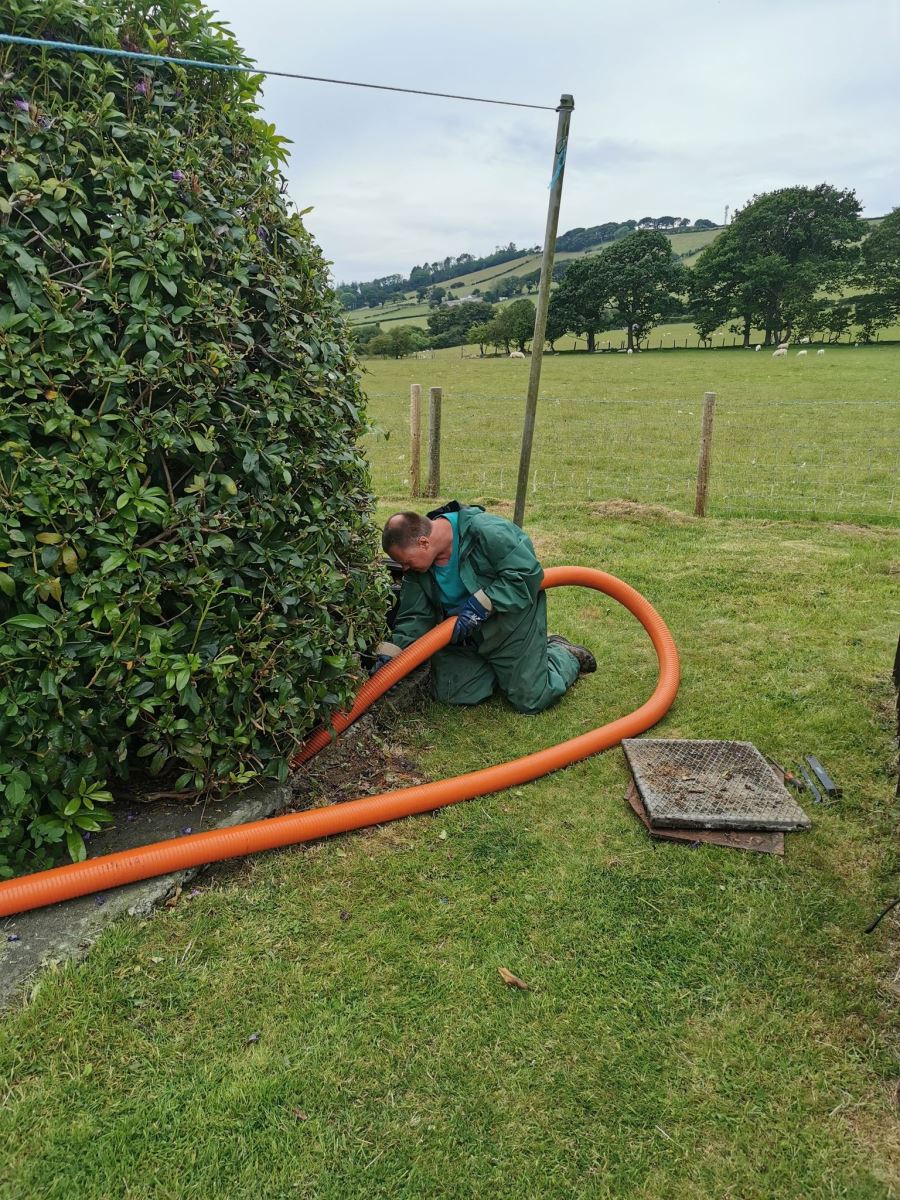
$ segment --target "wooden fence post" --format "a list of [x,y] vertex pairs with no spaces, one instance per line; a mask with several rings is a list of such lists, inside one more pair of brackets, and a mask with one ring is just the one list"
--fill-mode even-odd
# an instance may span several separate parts
[[712,392],[705,392],[704,402],[695,504],[695,516],[705,517],[713,421],[716,393]]
[[425,494],[429,498],[437,497],[440,490],[440,454],[442,389],[438,387],[429,388],[429,459],[427,488]]
[[420,495],[420,462],[421,440],[421,384],[410,384],[410,391],[410,494],[414,499]]

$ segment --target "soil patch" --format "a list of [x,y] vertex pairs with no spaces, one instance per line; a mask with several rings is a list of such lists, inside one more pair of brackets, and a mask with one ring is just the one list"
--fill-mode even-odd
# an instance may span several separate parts
[[682,525],[693,523],[697,518],[662,505],[642,504],[619,499],[594,503],[590,507],[590,511],[593,516],[633,520],[663,520]]

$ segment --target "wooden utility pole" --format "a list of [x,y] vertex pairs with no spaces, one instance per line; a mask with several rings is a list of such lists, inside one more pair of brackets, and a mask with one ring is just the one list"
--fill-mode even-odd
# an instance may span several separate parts
[[570,121],[575,102],[570,94],[562,94],[557,111],[559,115],[551,180],[549,201],[532,347],[532,352],[514,515],[514,522],[521,527],[523,523],[541,369],[554,259]]
[[712,392],[706,392],[704,398],[704,405],[697,479],[695,507],[695,516],[705,517],[713,421],[716,393]]
[[438,497],[440,489],[440,453],[442,389],[438,387],[429,388],[429,440],[428,451],[429,455],[428,480],[425,495],[430,498]]
[[421,385],[411,383],[410,390],[410,494],[412,498],[417,498],[420,494],[420,463],[421,441]]

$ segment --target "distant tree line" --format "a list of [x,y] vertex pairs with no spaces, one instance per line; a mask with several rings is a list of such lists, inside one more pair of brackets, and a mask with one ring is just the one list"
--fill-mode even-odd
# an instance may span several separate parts
[[[753,197],[700,255],[692,271],[686,268],[661,229],[635,228],[597,254],[557,264],[558,285],[551,295],[545,339],[551,345],[566,333],[585,338],[587,351],[594,351],[600,331],[624,330],[628,349],[639,349],[654,326],[671,321],[693,321],[700,338],[709,342],[713,331],[724,326],[749,345],[753,331],[762,331],[764,344],[818,334],[832,341],[855,327],[861,340],[871,340],[879,329],[900,321],[900,208],[895,209],[876,226],[862,220],[856,193],[823,183],[815,187],[790,187]],[[467,344],[524,351],[533,334],[534,303],[517,298],[499,310],[491,303],[536,287],[539,271],[523,276],[509,275],[475,299],[435,309],[428,318],[428,333],[418,329],[401,338],[402,329],[384,336],[377,325],[355,329],[357,344],[371,353],[402,354],[404,344],[416,349]]]
[[402,357],[425,348],[437,349],[469,344],[479,344],[482,355],[489,346],[509,352],[514,347],[524,352],[533,335],[536,305],[528,299],[518,299],[499,310],[484,301],[467,301],[455,307],[438,309],[428,317],[428,331],[405,325],[385,333],[378,324],[355,326],[353,333],[357,348],[366,354],[387,357]]
[[497,247],[492,254],[477,257],[465,252],[455,257],[449,256],[441,261],[414,266],[407,278],[397,273],[365,282],[342,283],[335,289],[345,308],[351,310],[366,307],[376,307],[403,297],[407,291],[415,290],[419,295],[419,300],[424,299],[428,289],[456,276],[490,268],[521,257],[527,254],[541,251],[539,247],[519,248],[511,241],[506,247]]
[[[479,292],[480,296],[486,301],[493,303],[515,297],[523,293],[532,293],[538,290],[541,272],[539,268],[523,275],[509,274],[496,281],[493,286]],[[553,282],[559,283],[564,276],[570,264],[568,260],[554,263],[552,275]]]
[[609,222],[593,227],[578,227],[568,231],[556,239],[555,248],[557,252],[577,252],[618,240],[639,229],[674,231],[679,232],[709,230],[717,228],[714,222],[702,218],[692,222],[689,218],[671,216],[651,217],[647,216],[637,220],[631,219],[621,222]]
[[[505,246],[496,248],[492,254],[479,257],[466,253],[414,266],[407,277],[395,273],[368,281],[339,284],[336,291],[346,310],[353,310],[365,307],[375,308],[404,297],[409,291],[415,291],[420,302],[434,295],[435,286],[462,274],[467,274],[497,266],[532,253],[540,253],[543,247],[518,248],[513,241]],[[710,229],[717,228],[713,222],[703,219],[692,222],[687,218],[663,216],[611,222],[588,228],[575,228],[558,237],[555,244],[556,251],[579,251],[620,239],[637,229],[654,229],[676,231]],[[500,289],[497,294],[507,296],[514,293]]]

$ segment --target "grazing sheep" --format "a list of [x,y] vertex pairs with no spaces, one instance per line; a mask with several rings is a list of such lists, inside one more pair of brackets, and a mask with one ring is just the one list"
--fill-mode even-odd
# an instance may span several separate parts
[[801,345],[808,344],[810,343],[810,339],[808,336],[799,339]]
[[633,354],[633,350],[631,349],[629,349],[625,352],[629,355]]
[[798,357],[802,356],[806,356],[808,352],[805,350],[800,350],[796,353]]
[[509,359],[525,359],[525,354],[520,351],[514,351],[509,354]]
[[787,354],[787,347],[780,347],[774,351],[772,355],[773,358],[778,357],[785,357]]
[[761,344],[757,344],[755,347],[755,352],[759,352],[762,348]]
[[782,342],[784,343],[780,343],[779,342],[778,349],[785,349],[785,350],[789,348],[789,342]]
[[820,356],[825,354],[825,349],[818,349],[816,352],[817,356]]

